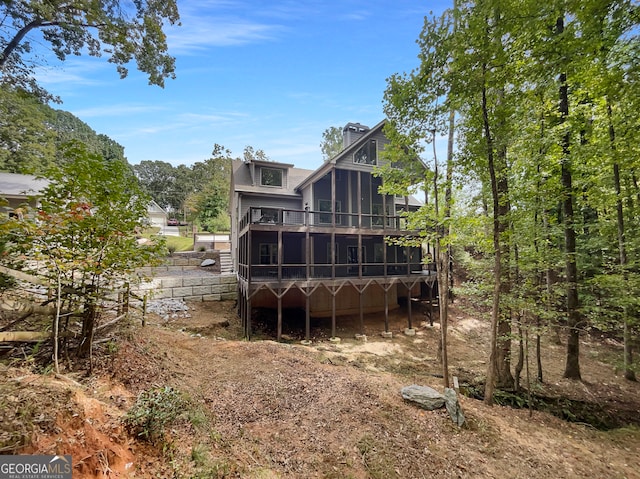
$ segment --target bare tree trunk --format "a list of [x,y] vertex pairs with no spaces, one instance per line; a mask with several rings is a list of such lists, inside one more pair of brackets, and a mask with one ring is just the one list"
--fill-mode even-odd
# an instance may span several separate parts
[[[613,124],[611,106],[607,97],[607,112],[609,124],[609,132],[611,149],[614,157],[613,172],[616,195],[617,227],[617,231],[619,250],[619,261],[624,283],[627,284],[627,268],[628,264],[626,250],[626,241],[624,217],[623,204],[620,177],[620,169],[618,160],[616,155],[615,138],[615,130]],[[636,376],[633,367],[633,353],[629,328],[628,308],[623,307],[623,328],[624,356],[624,376],[626,380],[636,381]]]
[[61,276],[58,271],[57,277],[56,306],[56,310],[54,322],[53,335],[53,351],[55,370],[56,374],[60,374],[59,363],[59,326],[61,313],[62,303],[62,287]]
[[[447,226],[443,227],[437,225],[436,248],[435,254],[439,299],[438,303],[439,309],[441,335],[438,350],[438,356],[442,366],[443,384],[445,388],[450,386],[449,382],[447,341],[448,325],[449,279],[450,270],[449,265],[449,247],[442,247],[442,241],[449,233]],[[455,114],[452,110],[450,117],[446,180],[444,217],[448,218],[451,208],[451,194],[450,179],[452,174],[453,142],[453,131]],[[432,138],[434,157],[434,205],[436,215],[439,219],[438,169],[438,163],[435,145],[435,129]]]
[[522,318],[522,314],[520,312],[518,323],[518,337],[519,335],[518,344],[518,361],[515,366],[514,373],[514,386],[516,394],[520,391],[520,384],[521,374],[524,367],[524,358],[525,356],[524,347],[523,330],[521,322]]
[[513,387],[513,378],[510,372],[510,339],[511,327],[509,321],[505,320],[503,308],[501,308],[501,296],[508,292],[508,276],[502,267],[507,261],[509,252],[503,237],[506,227],[506,215],[509,207],[506,195],[507,190],[506,171],[495,163],[494,147],[490,129],[486,93],[486,88],[483,84],[482,93],[482,107],[483,121],[493,201],[493,241],[495,258],[494,263],[494,286],[492,310],[490,355],[485,386],[485,402],[489,405],[493,404],[493,395],[496,385],[503,387]]
[[[579,357],[579,343],[580,321],[577,268],[576,257],[576,237],[573,206],[575,195],[572,184],[572,171],[570,153],[570,133],[568,125],[561,141],[562,150],[561,173],[561,181],[563,193],[562,198],[562,207],[564,224],[565,244],[566,280],[567,290],[567,317],[568,333],[566,363],[563,377],[570,379],[581,380]],[[559,79],[559,102],[560,124],[566,124],[569,113],[568,84],[566,72],[561,72]],[[556,24],[556,33],[560,35],[564,32],[564,18],[559,17]]]
[[536,348],[536,357],[537,375],[537,379],[539,383],[543,383],[543,370],[541,356],[541,346],[540,323],[540,319],[538,316],[537,321],[536,342],[535,340]]

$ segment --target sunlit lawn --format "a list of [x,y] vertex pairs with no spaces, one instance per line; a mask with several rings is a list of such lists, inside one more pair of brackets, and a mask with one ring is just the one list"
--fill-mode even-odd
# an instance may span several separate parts
[[[173,236],[165,235],[164,237],[167,248],[170,251],[192,251],[194,243],[193,236]],[[161,229],[157,227],[151,227],[144,230],[141,236],[151,239],[158,236],[158,233]]]
[[171,236],[165,236],[166,244],[169,251],[192,251],[194,244],[193,237]]

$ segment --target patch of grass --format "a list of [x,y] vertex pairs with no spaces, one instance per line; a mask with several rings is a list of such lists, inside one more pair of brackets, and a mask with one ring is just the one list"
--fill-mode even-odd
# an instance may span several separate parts
[[209,459],[209,454],[206,446],[202,444],[197,444],[192,447],[191,455],[191,459],[197,467],[201,467],[205,465]]
[[194,428],[202,430],[206,430],[209,424],[209,420],[206,414],[202,408],[193,408],[188,411],[187,416],[188,414],[188,419],[191,424]]
[[192,251],[194,246],[193,237],[169,236],[165,236],[166,245],[168,250],[172,252]]

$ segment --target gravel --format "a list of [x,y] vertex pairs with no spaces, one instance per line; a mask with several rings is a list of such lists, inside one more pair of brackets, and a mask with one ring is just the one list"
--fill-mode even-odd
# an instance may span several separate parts
[[171,319],[184,318],[190,318],[189,308],[183,299],[164,298],[150,301],[147,305],[147,312],[158,314],[163,320],[167,321]]

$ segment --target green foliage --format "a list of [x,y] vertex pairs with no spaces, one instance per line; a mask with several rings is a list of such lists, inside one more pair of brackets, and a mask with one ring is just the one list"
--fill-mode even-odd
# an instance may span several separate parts
[[142,186],[158,205],[164,208],[170,207],[174,209],[178,209],[184,199],[185,194],[180,194],[177,189],[175,169],[170,163],[159,161],[153,161],[145,160],[133,166],[136,175]]
[[164,441],[165,429],[184,415],[188,402],[180,392],[168,386],[153,388],[140,394],[136,402],[127,413],[123,419],[123,423],[130,433],[147,441],[154,445],[161,445]]
[[[249,145],[244,148],[243,153],[243,160],[247,162],[250,161],[271,161],[264,151],[260,149],[255,149]],[[216,152],[214,148],[214,156],[221,156],[216,154]],[[220,147],[217,144],[216,147]],[[222,151],[217,152],[221,153]]]
[[89,152],[100,155],[106,159],[126,162],[123,147],[105,135],[99,135],[85,123],[69,112],[54,109],[43,103],[31,94],[6,86],[0,86],[0,171],[16,173],[42,175],[54,165],[60,165],[66,161],[64,145],[72,141],[80,141],[85,144]]
[[[495,294],[503,311],[522,311],[533,324],[570,320],[582,330],[584,318],[593,326],[622,335],[623,324],[629,326],[631,343],[636,337],[640,308],[637,303],[640,241],[638,216],[640,193],[637,177],[640,157],[636,133],[640,124],[640,64],[637,7],[631,2],[590,0],[579,2],[455,2],[454,8],[426,20],[418,42],[420,49],[418,66],[411,72],[390,76],[384,98],[384,109],[390,123],[385,131],[391,142],[385,151],[389,164],[379,169],[388,193],[404,194],[417,186],[426,188],[431,208],[426,207],[408,223],[423,228],[425,239],[444,226],[452,226],[449,243],[469,251],[469,284],[485,302]],[[426,172],[420,177],[419,158],[426,156],[435,135],[447,132],[447,116],[455,109],[456,153],[455,160],[456,202],[449,217],[436,216],[435,193],[446,187],[446,182]],[[497,273],[492,265],[498,247],[505,281],[494,294],[491,285]],[[578,271],[579,309],[574,305],[575,280],[568,281],[567,269],[575,263]],[[568,113],[559,110],[559,91],[567,86]],[[566,198],[572,198],[573,216],[569,218]],[[575,252],[571,241],[564,241],[572,231],[576,237]]]
[[[168,163],[157,161],[144,161],[133,167],[142,186],[153,199],[162,207],[179,213],[180,217],[185,216],[191,221],[199,223],[202,228],[208,231],[216,231],[229,230],[228,206],[231,169],[231,152],[220,145],[215,144],[213,149],[211,158],[203,162],[197,162],[189,167],[182,165],[175,167]],[[262,154],[260,149],[256,154],[251,147],[251,155]]]
[[322,141],[320,145],[323,158],[326,161],[338,154],[343,148],[343,141],[342,128],[331,126],[324,131],[322,135]]
[[227,224],[218,220],[219,216],[223,211],[224,206],[227,202],[215,191],[208,195],[204,195],[198,205],[199,213],[198,218],[202,227],[207,231],[213,232],[217,229],[226,229]]
[[105,293],[124,283],[136,281],[135,268],[158,262],[163,246],[161,240],[148,247],[137,244],[137,235],[147,214],[148,197],[142,192],[137,181],[128,167],[121,161],[108,161],[96,154],[89,153],[83,144],[73,141],[65,149],[65,164],[50,168],[47,174],[48,186],[44,189],[37,209],[27,209],[24,219],[10,218],[2,226],[8,240],[6,248],[7,252],[1,259],[4,263],[47,278],[53,286],[58,286],[66,295],[64,299],[72,310],[84,310],[80,355],[86,355],[90,350],[100,302]]
[[6,87],[0,87],[0,170],[8,172],[21,173],[38,173],[55,161],[55,145],[56,131],[47,127],[50,116],[50,113],[45,106],[32,96],[22,91],[16,91]]
[[[122,78],[127,76],[130,62],[135,61],[139,70],[147,74],[150,84],[164,86],[165,78],[174,77],[175,61],[167,52],[166,36],[163,31],[163,25],[178,23],[179,16],[175,0],[159,2],[147,1],[137,1],[132,4],[126,4],[117,0],[103,0],[91,2],[74,1],[67,3],[20,0],[0,3],[0,14],[3,19],[3,28],[0,34],[0,65],[1,83],[16,85],[42,96],[47,95],[37,84],[34,78],[33,71],[41,57],[32,53],[43,43],[47,52],[51,52],[61,61],[65,61],[68,55],[88,54],[96,57],[107,53],[110,63],[114,65]],[[29,34],[35,30],[41,30],[42,34],[37,42],[31,42]]]

